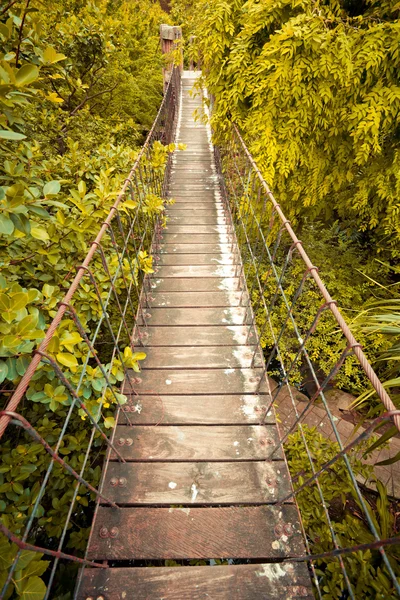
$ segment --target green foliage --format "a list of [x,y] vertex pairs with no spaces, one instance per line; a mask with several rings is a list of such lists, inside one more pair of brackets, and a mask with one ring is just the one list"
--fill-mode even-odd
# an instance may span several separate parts
[[[319,477],[319,481],[330,519],[340,547],[344,548],[373,542],[375,538],[370,531],[344,461],[340,459]],[[342,558],[356,598],[364,598],[393,600],[398,596],[378,550],[357,551]],[[315,481],[297,494],[297,499],[312,554],[319,554],[333,549],[332,537],[327,519]],[[395,512],[388,500],[384,485],[377,481],[378,497],[374,502],[369,498],[364,498],[371,518],[380,537],[384,539],[395,535]],[[338,559],[324,560],[316,561],[316,572],[324,600],[335,600],[342,598],[347,588]],[[300,431],[289,437],[285,449],[290,471],[292,476],[300,474],[295,481],[295,489],[299,487],[313,474]],[[312,458],[315,472],[338,453],[339,446],[319,433],[315,429],[303,425],[304,435]],[[362,447],[352,450],[348,456],[355,476],[369,478],[373,468],[362,463],[360,456],[366,449],[365,442]],[[397,577],[400,577],[400,555],[398,546],[388,546],[386,550],[391,565]]]
[[[43,555],[34,551],[23,550],[20,555],[12,582],[12,587],[4,598],[7,600],[14,591],[18,599],[25,600],[42,600],[46,591],[46,587],[41,577],[47,568],[49,562],[41,559]],[[4,537],[0,537],[0,587],[3,587],[7,577],[8,570],[17,554],[18,549],[16,545],[9,542]]]
[[[167,19],[157,3],[147,0],[97,0],[83,3],[77,0],[46,2],[16,0],[0,14],[0,383],[11,393],[26,371],[34,350],[40,342],[77,270],[112,206],[154,118],[162,98],[162,58],[159,51],[159,24]],[[84,334],[92,337],[104,311],[89,276],[85,275],[72,303],[84,331],[79,330],[72,318],[65,316],[46,350],[51,363],[42,362],[30,383],[20,410],[50,446],[55,446],[72,403],[76,402],[69,385],[78,390],[78,401],[58,453],[76,471],[83,469],[91,432],[90,419],[101,424],[104,431],[114,426],[115,404],[127,401],[117,390],[124,377],[124,365],[137,371],[146,354],[132,351],[126,332],[119,338],[123,357],[110,357],[110,332],[102,325],[97,333],[104,373],[92,358],[88,362]],[[39,489],[51,460],[43,446],[12,424],[1,441],[0,502],[3,524],[18,535],[23,532],[36,501],[40,504],[31,534],[36,543],[54,546],[62,533],[73,496],[77,493],[73,516],[67,530],[66,545],[79,553],[84,552],[94,497],[82,484],[76,491],[76,481],[56,462],[43,498],[39,498]],[[131,266],[126,259],[120,265],[109,236],[103,238],[102,249],[110,271],[106,274],[100,253],[96,253],[90,265],[101,299],[108,297],[111,278],[115,278],[115,294],[122,299],[126,294],[124,279],[129,276],[140,286],[144,274],[153,272],[148,242]],[[17,570],[9,596],[40,600],[46,592],[41,576],[48,565],[36,554]],[[120,206],[121,219],[128,221],[135,210],[138,231],[163,212],[162,199],[142,186],[142,205],[129,197]],[[84,476],[95,487],[99,482],[103,449],[100,435],[96,433],[93,444],[99,458],[85,465]],[[146,167],[162,175],[170,148],[156,142]],[[1,567],[0,587],[16,548],[0,537],[5,557]],[[109,303],[111,317],[117,310],[115,303]],[[61,369],[67,382],[59,380],[57,370]]]
[[400,89],[398,84],[400,27],[398,3],[394,0],[383,3],[369,0],[355,17],[343,1],[334,0],[324,2],[281,0],[262,2],[255,0],[218,0],[212,4],[200,1],[197,7],[202,16],[197,26],[196,40],[202,54],[206,83],[215,100],[212,124],[219,140],[227,129],[227,119],[233,119],[244,132],[254,157],[290,219],[303,221],[305,217],[327,221],[339,218],[367,236],[376,247],[373,251],[399,257],[400,212],[398,207],[400,160],[398,126],[398,113],[400,106]]

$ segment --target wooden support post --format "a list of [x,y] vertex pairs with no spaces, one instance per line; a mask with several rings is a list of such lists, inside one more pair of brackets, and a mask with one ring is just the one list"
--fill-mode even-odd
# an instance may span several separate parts
[[[177,26],[173,26],[162,24],[160,27],[161,50],[163,54],[166,54],[173,50],[177,45],[177,40],[182,40],[182,32],[181,27]],[[171,64],[163,66],[163,70],[164,92],[168,84],[173,65]],[[183,71],[183,52],[181,47],[181,53],[180,70]]]

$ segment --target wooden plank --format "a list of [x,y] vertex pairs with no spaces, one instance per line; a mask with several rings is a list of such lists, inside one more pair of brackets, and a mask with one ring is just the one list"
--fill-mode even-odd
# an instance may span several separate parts
[[203,255],[221,253],[221,255],[228,254],[232,254],[240,260],[240,256],[233,244],[218,244],[220,243],[210,244],[173,244],[164,243],[159,252],[159,255],[168,254],[191,254],[189,255],[199,254]]
[[182,254],[170,253],[168,254],[161,254],[159,260],[155,261],[155,265],[171,265],[173,266],[188,265],[192,266],[196,265],[230,265],[237,264],[240,259],[231,253],[229,254],[217,254],[219,253],[211,254]]
[[[186,395],[182,396],[166,395],[159,396],[149,395],[128,395],[128,400],[124,408],[133,424],[151,425],[158,424],[162,425],[203,424],[258,424],[263,423],[268,424],[276,422],[272,409],[266,414],[267,409],[270,405],[270,398],[267,394],[253,395],[225,395]],[[118,419],[119,424],[127,424],[126,418],[121,410]]]
[[[117,425],[115,435],[115,442],[122,457],[129,461],[223,461],[264,460],[268,459],[279,440],[276,425],[251,425],[241,426],[237,425],[225,426],[192,425],[172,426],[135,426]],[[273,455],[274,460],[282,458],[282,453],[279,448]],[[115,460],[116,456],[112,451],[110,459]]]
[[290,600],[294,598],[313,600],[314,596],[306,563],[266,563],[262,564],[185,567],[168,567],[85,569],[82,584],[77,596],[77,600],[86,600],[90,597],[95,599],[100,594],[108,600],[133,600],[134,598],[142,600],[180,600],[184,599],[197,600],[228,600]]
[[[147,559],[244,558],[274,559],[303,554],[304,548],[296,508],[290,504],[278,508],[270,506],[254,507],[186,508],[137,508],[115,509],[107,507],[100,507],[94,525],[94,529],[89,552],[89,559],[107,560]],[[104,527],[108,532],[114,529],[114,538],[100,536],[100,530],[105,535]],[[287,533],[282,533],[283,527]],[[275,530],[279,524],[280,529]]]
[[170,225],[169,223],[165,229],[166,232],[174,234],[179,233],[209,234],[230,234],[230,228],[225,225],[186,225]]
[[200,368],[250,368],[254,357],[254,366],[262,366],[262,360],[260,351],[255,352],[258,347],[254,346],[217,346],[213,347],[205,346],[184,346],[182,347],[172,347],[167,351],[161,347],[152,347],[146,348],[147,357],[141,364],[143,369],[153,369]]
[[133,377],[135,381],[135,392],[144,394],[146,389],[148,394],[221,394],[225,393],[254,394],[260,391],[269,392],[263,369],[258,368],[250,369],[239,369],[227,368],[225,369],[196,369],[142,370],[139,375],[133,371],[129,371],[129,377]]
[[240,273],[240,268],[235,265],[220,265],[216,264],[214,265],[198,265],[164,266],[156,267],[155,272],[156,273],[152,278],[162,278],[175,277],[180,278],[184,277],[186,278],[197,277],[202,278],[211,277],[236,278]]
[[[145,346],[166,346],[170,347],[177,346],[224,346],[241,345],[245,344],[248,339],[252,340],[256,340],[254,329],[249,326],[232,326],[223,327],[219,326],[197,327],[190,326],[186,327],[143,327],[138,329],[134,336],[134,342],[138,344],[141,340]],[[139,334],[142,336],[140,339]]]
[[[156,308],[152,307],[146,309],[146,322],[152,326],[203,325],[239,325],[250,324],[252,321],[251,308],[239,306],[237,307],[226,307],[176,308]],[[140,325],[142,317],[140,315],[138,319],[138,324]]]
[[212,216],[219,215],[224,216],[225,212],[221,204],[221,207],[207,205],[209,206],[206,208],[202,205],[195,204],[192,208],[186,206],[183,208],[179,205],[174,205],[166,210],[165,213],[168,217],[171,216],[188,216],[192,215],[199,216]]
[[243,288],[243,280],[239,277],[211,277],[205,278],[197,277],[185,277],[159,278],[158,276],[150,279],[150,289],[156,292],[211,292],[230,291],[234,292],[239,291]]
[[219,233],[200,234],[180,233],[172,233],[164,231],[160,238],[167,244],[174,243],[185,244],[185,243],[198,245],[203,244],[207,244],[207,245],[216,243],[227,244],[232,243],[232,236],[230,235]]
[[182,216],[178,215],[174,215],[168,214],[167,225],[167,229],[172,225],[205,225],[216,224],[223,225],[229,222],[229,218],[222,214],[218,216],[213,215],[209,216],[184,215]]
[[252,461],[250,462],[219,462],[206,463],[202,462],[178,463],[121,463],[109,462],[102,490],[105,495],[119,505],[157,505],[184,504],[188,505],[259,504],[273,503],[291,492],[285,461]]
[[242,305],[246,305],[248,298],[247,292],[174,292],[158,293],[154,292],[149,298],[150,307],[208,307],[212,306],[219,307],[225,307],[228,305],[235,307]]

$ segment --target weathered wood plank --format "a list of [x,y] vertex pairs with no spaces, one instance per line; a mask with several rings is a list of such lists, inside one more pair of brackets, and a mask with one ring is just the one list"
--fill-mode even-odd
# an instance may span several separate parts
[[[249,324],[253,321],[250,309],[246,307],[229,307],[176,308],[147,308],[146,317],[147,323],[153,326],[199,325],[240,325]],[[141,315],[138,319],[139,326],[141,322]]]
[[150,347],[146,349],[147,358],[142,363],[143,370],[151,369],[202,368],[250,368],[254,357],[254,366],[262,366],[262,360],[260,351],[256,352],[259,347],[253,346],[217,346],[213,347],[205,346],[184,346],[182,347],[172,347],[167,350],[161,347]]
[[[270,396],[266,394],[252,395],[188,395],[182,396],[164,395],[160,396],[148,395],[128,395],[128,399],[124,408],[133,424],[150,425],[158,424],[167,425],[201,424],[205,425],[228,424],[270,424],[276,421],[272,410],[265,414],[270,404]],[[120,410],[119,417],[119,424],[128,424],[124,415]]]
[[231,244],[233,239],[231,235],[219,233],[199,234],[201,233],[169,233],[165,229],[161,237],[165,244],[177,243],[182,244],[194,244],[198,245],[203,244],[207,244],[207,245],[216,243],[227,244]]
[[185,224],[181,225],[167,224],[165,231],[173,234],[182,233],[205,234],[228,234],[232,231],[228,226],[215,224],[216,225],[195,225]]
[[229,219],[223,214],[216,216],[217,215],[207,216],[185,215],[181,216],[181,215],[168,214],[167,225],[167,229],[169,229],[171,225],[190,225],[215,225],[216,221],[219,225],[223,225],[229,223]]
[[221,369],[147,370],[143,369],[138,376],[134,371],[129,371],[129,376],[135,379],[135,390],[142,394],[147,390],[153,390],[146,393],[171,394],[225,394],[237,393],[241,394],[248,393],[269,392],[263,369],[259,368],[249,369],[236,369],[228,368]]
[[95,598],[100,594],[108,600],[154,600],[158,599],[169,600],[228,600],[289,600],[296,598],[313,600],[314,598],[306,563],[266,563],[260,564],[188,567],[140,568],[85,569],[83,583],[77,597],[78,600],[86,600],[90,597]]
[[[133,557],[138,559],[255,558],[270,560],[305,553],[296,508],[290,504],[278,508],[269,506],[255,507],[186,508],[129,508],[121,510],[100,506],[94,526],[94,533],[88,558],[104,560],[112,559],[127,560]],[[114,529],[114,538],[100,536],[100,530],[105,534],[104,527],[109,531]]]
[[[132,427],[118,424],[115,435],[115,442],[124,460],[145,462],[150,461],[223,461],[266,460],[271,455],[271,451],[279,441],[276,425],[216,426],[193,425],[171,426],[138,426]],[[282,453],[279,448],[274,454],[273,458],[278,459],[282,457]],[[116,456],[112,451],[111,460],[115,460]]]
[[154,292],[149,298],[149,302],[150,306],[159,307],[225,307],[228,305],[235,307],[247,304],[248,298],[247,292],[174,292],[158,293]]
[[237,257],[237,263],[240,259],[240,255],[236,251],[234,244],[222,244],[218,243],[212,244],[174,244],[164,243],[159,251],[159,255],[168,254],[189,254],[193,256],[195,254],[205,255],[212,254],[216,254],[220,253],[221,255],[228,254],[232,254]]
[[249,462],[219,462],[206,463],[202,462],[178,463],[121,463],[109,462],[102,490],[105,495],[119,505],[166,505],[175,504],[200,505],[245,504],[264,504],[273,503],[291,492],[285,462],[253,461]]
[[170,253],[168,254],[160,254],[160,259],[154,262],[157,265],[170,265],[174,266],[189,265],[193,266],[196,265],[230,265],[237,264],[240,259],[232,253],[228,254],[217,254],[219,253],[211,254],[182,254]]
[[179,278],[186,277],[184,278],[198,277],[202,278],[211,277],[215,277],[232,278],[237,277],[240,273],[240,267],[235,265],[222,265],[217,264],[213,265],[192,265],[164,266],[156,267],[155,274],[152,279],[175,277]]
[[151,290],[158,292],[181,292],[185,291],[190,292],[211,292],[230,291],[234,292],[243,289],[243,280],[239,277],[191,277],[181,277],[161,278],[157,276],[152,277],[149,284]]
[[207,205],[210,207],[206,208],[202,205],[198,206],[197,204],[191,208],[186,206],[183,208],[179,205],[174,205],[168,208],[165,212],[168,217],[173,216],[214,216],[218,215],[225,216],[225,212],[222,207],[213,206]]
[[[149,346],[165,346],[169,347],[178,346],[224,346],[241,345],[246,344],[247,340],[256,340],[254,329],[249,326],[233,326],[219,327],[221,326],[195,327],[144,327],[135,332],[134,342],[138,343],[142,340],[144,345]],[[142,336],[140,339],[139,334]]]

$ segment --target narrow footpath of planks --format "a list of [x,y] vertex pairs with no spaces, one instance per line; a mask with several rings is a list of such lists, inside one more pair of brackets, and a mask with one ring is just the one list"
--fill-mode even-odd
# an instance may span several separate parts
[[[289,475],[281,451],[267,459],[279,436],[272,411],[265,415],[269,397],[265,385],[261,381],[262,352],[256,347],[239,251],[234,245],[221,200],[208,129],[194,121],[193,110],[201,106],[201,99],[190,94],[196,74],[188,72],[183,75],[183,100],[177,134],[178,141],[187,144],[187,151],[176,153],[169,191],[176,202],[168,208],[168,225],[164,231],[157,271],[151,280],[151,304],[147,311],[145,335],[147,358],[140,374],[131,374],[135,395],[126,381],[123,389],[129,398],[127,411],[135,426],[128,428],[121,414],[114,438],[126,463],[119,463],[111,452],[103,482],[103,493],[122,507],[117,509],[101,504],[96,514],[89,545],[89,559],[109,561],[106,569],[85,569],[77,598],[111,600],[134,599],[265,599],[314,598],[306,564],[280,561],[305,552],[296,508],[293,504],[273,505],[290,491]],[[181,561],[184,566],[172,568],[161,566],[167,560]],[[204,559],[207,566],[186,566],[191,559]],[[213,566],[215,559],[226,559],[227,565]],[[258,350],[257,355],[252,369],[252,354]]]

